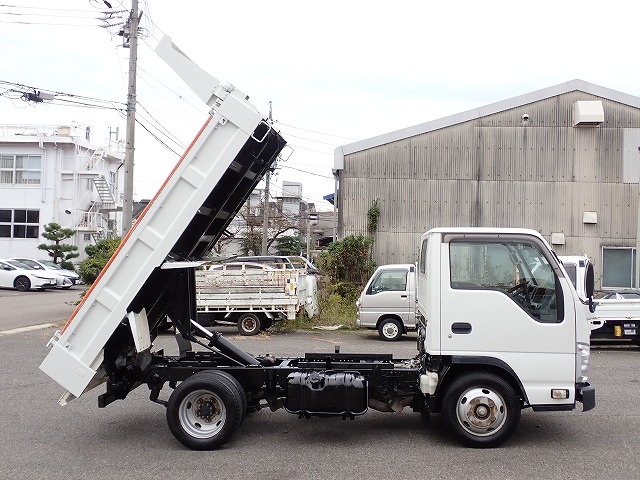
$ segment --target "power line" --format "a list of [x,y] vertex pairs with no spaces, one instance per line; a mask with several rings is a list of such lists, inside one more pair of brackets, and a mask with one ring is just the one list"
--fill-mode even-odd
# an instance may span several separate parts
[[311,172],[300,169],[286,165],[282,165],[277,168],[286,168],[297,171],[314,176],[333,180],[334,177],[331,177]]
[[327,133],[324,133],[295,126],[286,124],[276,119],[276,123],[278,123],[282,125],[287,127],[305,131],[312,133],[320,134],[321,135],[334,137],[347,139],[348,140],[353,140],[355,141],[360,140],[355,138],[338,135],[331,134]]
[[60,11],[81,12],[94,13],[93,11],[87,10],[71,9],[53,8],[47,7],[25,6],[21,6],[9,4],[0,4],[0,7],[10,8],[29,9],[47,10],[52,11]]

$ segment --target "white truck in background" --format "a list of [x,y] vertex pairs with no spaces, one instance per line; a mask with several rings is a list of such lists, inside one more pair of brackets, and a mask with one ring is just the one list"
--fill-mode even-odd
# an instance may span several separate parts
[[403,334],[416,329],[416,297],[415,264],[389,264],[378,267],[365,286],[356,302],[358,310],[357,325],[363,328],[374,329],[378,331],[380,338],[386,341],[395,341],[400,339]]
[[[335,416],[351,420],[371,409],[396,414],[407,408],[423,415],[441,413],[445,424],[463,444],[475,447],[495,447],[507,441],[515,431],[523,408],[539,411],[570,411],[581,401],[585,411],[595,407],[595,387],[589,384],[590,346],[585,309],[549,246],[538,232],[524,229],[444,228],[430,230],[422,236],[417,271],[417,299],[419,319],[418,350],[413,358],[397,359],[388,353],[311,352],[301,357],[280,357],[243,351],[218,332],[208,330],[196,321],[196,269],[284,147],[284,140],[247,100],[246,95],[204,73],[165,38],[158,47],[164,57],[212,108],[210,118],[157,194],[134,225],[64,327],[49,342],[50,351],[39,368],[67,390],[58,402],[64,404],[104,383],[106,389],[97,399],[100,408],[127,397],[139,385],[149,388],[151,401],[166,408],[167,426],[178,441],[195,451],[220,448],[239,430],[248,412],[283,409],[302,418]],[[152,345],[159,326],[168,317],[177,328],[178,355],[170,355]],[[55,436],[60,425],[43,425]],[[125,438],[132,444],[149,440]],[[246,420],[259,421],[258,414]]]
[[[623,298],[619,295],[609,298],[599,298],[597,294],[595,301],[596,306],[595,312],[589,315],[589,320],[591,328],[591,339],[596,340],[617,340],[624,339],[629,340],[640,346],[640,298],[633,294],[633,298]],[[592,263],[587,256],[579,255],[577,256],[563,256],[559,257],[573,284],[579,297],[584,300],[587,298],[586,285],[586,273]]]
[[311,278],[304,271],[296,269],[274,268],[256,263],[248,262],[230,262],[221,264],[209,265],[205,264],[196,270],[196,301],[198,322],[204,325],[235,324],[242,335],[254,335],[270,327],[276,320],[293,320],[303,311],[311,318],[317,313],[317,290],[315,277]]

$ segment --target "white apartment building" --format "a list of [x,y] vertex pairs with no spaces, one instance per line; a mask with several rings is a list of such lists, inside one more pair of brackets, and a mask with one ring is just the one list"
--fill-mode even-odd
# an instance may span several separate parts
[[76,236],[63,242],[76,245],[81,259],[85,257],[84,247],[109,236],[117,236],[121,234],[122,195],[124,182],[124,149],[121,143],[107,141],[108,146],[98,147],[92,145],[90,127],[66,126],[0,125],[0,258],[17,256],[44,257],[47,253],[37,248],[40,243],[49,243],[42,236],[45,225],[52,222],[77,230]]

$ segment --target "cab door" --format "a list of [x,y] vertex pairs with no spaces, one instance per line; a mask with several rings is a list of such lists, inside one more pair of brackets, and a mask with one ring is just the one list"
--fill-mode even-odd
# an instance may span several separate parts
[[441,247],[441,354],[465,358],[474,357],[478,362],[499,363],[513,370],[523,385],[532,404],[543,405],[558,403],[550,397],[550,388],[567,388],[573,399],[575,378],[575,314],[572,299],[564,297],[559,275],[563,275],[550,251],[539,238],[526,235],[444,235]]

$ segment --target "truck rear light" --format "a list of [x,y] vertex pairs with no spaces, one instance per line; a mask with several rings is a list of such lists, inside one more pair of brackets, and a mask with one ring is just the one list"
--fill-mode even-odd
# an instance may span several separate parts
[[614,336],[617,337],[621,337],[622,335],[622,327],[619,325],[615,325],[614,328]]

